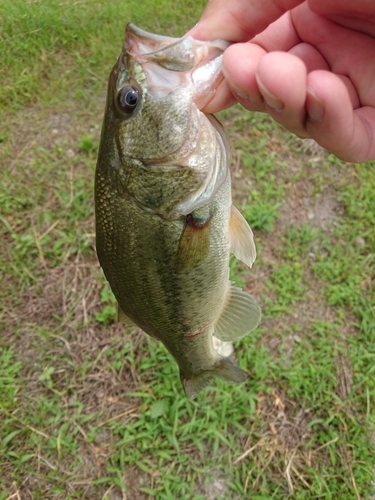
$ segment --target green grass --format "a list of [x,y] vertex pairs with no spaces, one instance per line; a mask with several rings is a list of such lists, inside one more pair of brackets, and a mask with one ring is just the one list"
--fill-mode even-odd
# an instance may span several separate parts
[[140,332],[116,323],[116,305],[97,263],[94,246],[93,178],[101,125],[107,76],[121,49],[124,25],[131,20],[147,30],[179,36],[196,22],[205,2],[181,2],[172,10],[167,2],[79,2],[50,0],[34,2],[4,0],[0,6],[0,107],[3,126],[0,138],[0,155],[3,166],[0,193],[0,466],[0,500],[18,497],[29,500],[89,498],[95,500],[115,500],[124,492],[131,499],[284,499],[370,499],[375,493],[375,298],[374,163],[359,165],[343,163],[284,132],[267,117],[235,108],[220,113],[233,145],[233,199],[254,229],[258,258],[251,271],[231,259],[231,275],[237,285],[248,289],[262,305],[264,317],[259,329],[235,345],[239,365],[250,373],[250,382],[238,387],[217,381],[194,402],[184,398],[176,366],[165,348]]
[[3,77],[0,92],[0,105],[5,108],[19,108],[28,103],[43,102],[56,105],[73,90],[82,104],[90,105],[92,93],[102,88],[108,72],[118,56],[122,43],[125,24],[131,22],[150,30],[181,36],[198,18],[205,2],[197,0],[181,3],[184,15],[177,9],[170,9],[170,3],[165,0],[138,2],[136,0],[103,2],[99,3],[92,0],[77,2],[54,0],[40,0],[29,2],[22,0],[4,0],[0,5],[0,50],[3,55],[0,62],[0,73]]

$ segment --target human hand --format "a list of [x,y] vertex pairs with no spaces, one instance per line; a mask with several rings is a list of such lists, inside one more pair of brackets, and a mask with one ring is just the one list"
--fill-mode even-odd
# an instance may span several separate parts
[[212,113],[228,107],[238,101],[247,109],[257,111],[267,111],[275,120],[300,137],[312,139],[342,160],[360,162],[375,159],[375,8],[373,0],[306,0],[210,0],[199,22],[189,33],[193,37],[204,40],[219,38],[235,42],[251,42],[233,44],[224,52],[223,71],[225,78],[212,101],[204,108],[205,112]]

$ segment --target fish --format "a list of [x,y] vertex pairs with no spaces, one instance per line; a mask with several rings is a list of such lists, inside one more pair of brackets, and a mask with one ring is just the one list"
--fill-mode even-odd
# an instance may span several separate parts
[[245,219],[232,204],[230,169],[231,157],[229,139],[221,124],[213,115],[206,115],[201,110],[212,98],[222,79],[222,54],[229,44],[220,40],[201,42],[190,37],[174,38],[149,33],[129,23],[126,27],[123,49],[110,74],[95,177],[96,246],[100,264],[118,303],[119,321],[132,322],[154,339],[161,341],[178,364],[181,380],[186,396],[193,399],[217,377],[231,383],[244,383],[249,375],[227,357],[219,355],[213,347],[213,336],[224,342],[232,342],[245,336],[257,327],[261,318],[261,311],[253,297],[229,281],[229,265],[230,253],[251,268],[256,256],[253,233]]

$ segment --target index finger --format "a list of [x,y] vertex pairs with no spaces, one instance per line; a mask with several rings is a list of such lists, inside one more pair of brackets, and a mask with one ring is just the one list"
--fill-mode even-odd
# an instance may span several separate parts
[[239,42],[251,40],[255,35],[260,33],[270,24],[287,12],[303,2],[303,0],[209,0],[207,5],[197,25],[186,34],[198,39],[203,40],[223,39],[232,42]]

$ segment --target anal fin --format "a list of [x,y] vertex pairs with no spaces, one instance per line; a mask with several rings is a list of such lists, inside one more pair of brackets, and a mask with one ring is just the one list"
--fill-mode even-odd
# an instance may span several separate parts
[[222,341],[229,342],[240,339],[247,335],[259,325],[261,318],[261,310],[254,298],[239,288],[230,286],[228,290],[226,303],[222,312],[215,325],[214,335]]
[[237,208],[232,205],[231,209],[230,226],[231,251],[239,261],[240,260],[250,267],[252,267],[256,257],[256,251],[253,234],[251,229],[247,222],[238,210]]

